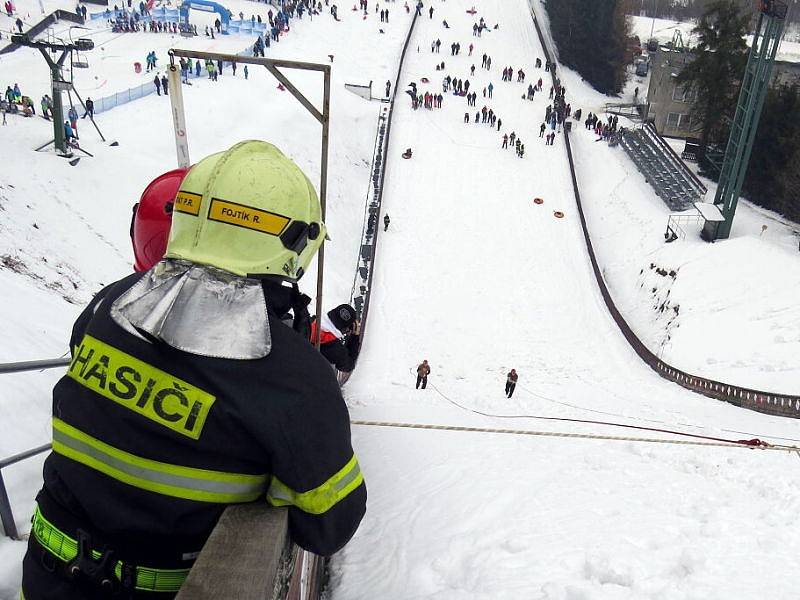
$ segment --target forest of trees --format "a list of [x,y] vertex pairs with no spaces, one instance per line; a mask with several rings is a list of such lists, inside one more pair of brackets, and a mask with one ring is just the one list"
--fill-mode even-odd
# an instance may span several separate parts
[[[678,77],[679,82],[697,91],[697,100],[692,108],[698,122],[702,122],[701,137],[710,146],[725,149],[738,98],[741,77],[747,60],[748,49],[742,38],[750,32],[753,12],[751,5],[744,11],[733,0],[715,0],[707,4],[706,11],[697,22],[694,32],[699,44],[691,51],[696,55],[694,61]],[[744,186],[744,193],[751,201],[780,213],[800,223],[800,173],[796,167],[800,162],[800,90],[797,83],[782,83],[774,81],[766,97]],[[715,177],[716,173],[708,170],[708,175]]]
[[[644,14],[677,20],[696,19],[694,39],[698,40],[693,63],[682,72],[678,81],[697,92],[697,100],[693,108],[697,122],[702,123],[701,137],[710,146],[725,149],[739,93],[740,81],[747,59],[748,49],[744,39],[753,27],[755,14],[752,0],[585,0],[548,0],[546,7],[561,63],[574,69],[598,91],[608,94],[620,93],[626,78],[626,47],[630,29],[626,14]],[[800,223],[800,131],[800,90],[797,84],[773,83],[766,98],[744,187],[744,193],[752,201]],[[793,19],[800,19],[800,9],[789,13]],[[711,177],[719,175],[709,171]]]
[[602,93],[615,94],[620,92],[626,80],[626,49],[629,27],[622,0],[549,0],[546,5],[553,37],[558,49],[559,57],[561,63],[576,70],[585,80]]

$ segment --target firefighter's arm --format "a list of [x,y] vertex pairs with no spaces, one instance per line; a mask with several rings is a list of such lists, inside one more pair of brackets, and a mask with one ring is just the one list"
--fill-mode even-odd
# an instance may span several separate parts
[[316,389],[309,402],[300,402],[287,412],[282,427],[283,440],[282,449],[273,460],[273,475],[267,495],[268,502],[275,506],[289,506],[289,527],[293,541],[300,546],[317,554],[328,556],[342,548],[354,534],[366,510],[366,488],[359,464],[351,446],[349,416],[336,381],[331,376],[324,386],[326,390]]

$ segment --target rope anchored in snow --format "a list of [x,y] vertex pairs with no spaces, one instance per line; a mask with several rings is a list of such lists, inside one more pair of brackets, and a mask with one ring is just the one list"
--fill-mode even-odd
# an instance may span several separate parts
[[704,441],[698,441],[606,435],[550,432],[510,429],[477,428],[437,425],[421,425],[402,423],[385,423],[361,421],[352,421],[353,424],[382,426],[410,427],[414,428],[491,433],[499,433],[570,438],[628,441],[683,445],[730,447],[771,450],[779,450],[797,453],[800,458],[800,447],[787,445],[771,444],[757,438],[735,440],[689,433],[670,429],[631,425],[606,421],[532,415],[500,415],[483,412],[465,406],[453,400],[440,391],[434,384],[430,384],[432,388],[449,403],[464,411],[490,418],[523,418],[574,423],[609,426],[681,436]]
[[800,448],[794,446],[772,445],[757,439],[751,440],[726,440],[719,438],[706,438],[713,441],[701,441],[605,435],[510,429],[410,423],[352,420],[350,424],[365,426],[463,432],[520,435],[547,437],[637,442],[678,445],[714,447],[741,448],[795,452],[800,456]]

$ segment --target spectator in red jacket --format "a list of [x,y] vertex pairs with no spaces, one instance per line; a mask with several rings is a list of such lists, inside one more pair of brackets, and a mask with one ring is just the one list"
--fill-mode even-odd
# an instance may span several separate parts
[[[360,326],[355,309],[347,304],[342,304],[324,314],[321,320],[320,343],[320,351],[335,368],[343,372],[351,372],[354,368],[360,349]],[[315,340],[317,321],[312,324],[311,341]]]

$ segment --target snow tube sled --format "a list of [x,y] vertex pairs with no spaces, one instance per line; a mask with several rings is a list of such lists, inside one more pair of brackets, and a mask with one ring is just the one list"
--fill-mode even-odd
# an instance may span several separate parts
[[553,213],[556,218],[562,218],[564,217],[564,213],[560,211],[554,211],[554,213]]
[[412,152],[411,148],[409,148],[402,154],[402,158],[406,159],[410,159],[412,156]]
[[542,198],[536,197],[538,198],[534,198],[533,202],[538,205],[540,205],[544,202]]

